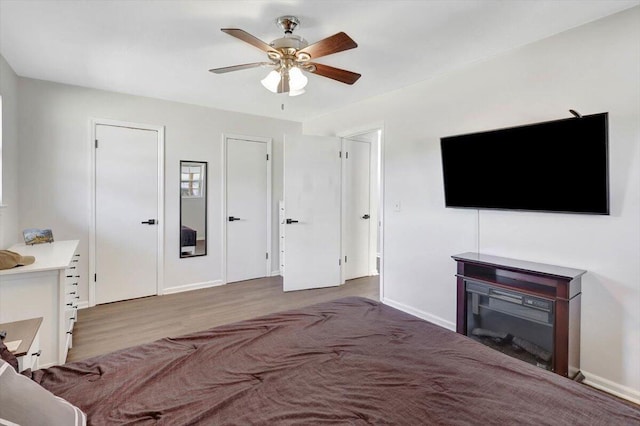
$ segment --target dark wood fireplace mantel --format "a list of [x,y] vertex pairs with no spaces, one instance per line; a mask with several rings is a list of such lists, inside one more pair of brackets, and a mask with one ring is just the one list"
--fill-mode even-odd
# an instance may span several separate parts
[[579,374],[580,366],[580,318],[581,276],[587,272],[582,270],[495,256],[472,252],[451,256],[457,263],[457,316],[456,325],[458,333],[468,335],[467,324],[467,283],[477,283],[554,301],[554,312],[552,370],[558,374],[572,378]]

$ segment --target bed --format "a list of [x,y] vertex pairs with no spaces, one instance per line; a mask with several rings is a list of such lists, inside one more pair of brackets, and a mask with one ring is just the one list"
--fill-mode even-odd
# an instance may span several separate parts
[[197,231],[193,229],[183,225],[181,227],[181,253],[190,254],[195,254],[196,245]]
[[217,425],[346,424],[403,424],[407,425],[448,424],[593,425],[640,424],[640,407],[497,352],[468,338],[369,299],[351,297],[269,315],[175,338],[168,338],[84,360],[33,372],[33,381],[84,411],[91,425],[142,424],[182,425],[193,424]]

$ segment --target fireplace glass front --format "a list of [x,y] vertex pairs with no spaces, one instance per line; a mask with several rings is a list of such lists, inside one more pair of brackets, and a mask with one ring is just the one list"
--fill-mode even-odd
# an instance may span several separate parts
[[470,280],[465,280],[467,320],[467,335],[472,338],[503,353],[548,370],[553,369],[554,301]]

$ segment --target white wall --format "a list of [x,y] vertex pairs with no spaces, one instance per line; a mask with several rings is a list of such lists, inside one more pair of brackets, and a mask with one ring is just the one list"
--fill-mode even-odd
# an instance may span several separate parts
[[[222,279],[221,244],[223,220],[221,211],[222,147],[222,134],[226,133],[273,138],[275,150],[280,152],[284,133],[296,134],[301,132],[301,123],[278,120],[147,98],[102,91],[19,77],[19,136],[20,140],[19,177],[21,195],[19,206],[20,213],[19,228],[42,227],[52,228],[55,240],[80,239],[81,275],[87,278],[90,217],[90,161],[89,118],[93,117],[165,126],[165,224],[165,248],[164,288],[175,292],[177,287],[205,283],[217,283]],[[208,196],[208,256],[179,259],[179,160],[207,161],[209,177]],[[277,229],[277,201],[282,195],[282,169],[274,166],[273,229]],[[82,302],[88,300],[88,284],[84,279],[80,294]],[[273,253],[278,254],[277,232],[273,234]],[[278,258],[273,255],[273,270],[278,270]]]
[[[386,301],[451,328],[455,321],[455,263],[449,255],[478,250],[485,253],[589,270],[583,279],[581,365],[590,382],[640,401],[640,24],[640,6],[549,38],[463,69],[306,121],[303,126],[304,133],[331,135],[373,122],[384,122],[385,219],[384,240],[384,296]],[[570,107],[584,114],[609,111],[611,216],[602,216],[451,209],[445,209],[439,143],[440,137],[568,117]],[[568,165],[579,173],[580,163],[576,157],[576,163]],[[395,212],[392,206],[401,201],[401,212]]]
[[2,136],[0,145],[2,162],[1,166],[2,176],[2,195],[0,202],[3,206],[0,210],[0,249],[5,249],[12,245],[21,235],[18,229],[18,111],[18,77],[4,58],[0,54],[0,94],[2,98]]

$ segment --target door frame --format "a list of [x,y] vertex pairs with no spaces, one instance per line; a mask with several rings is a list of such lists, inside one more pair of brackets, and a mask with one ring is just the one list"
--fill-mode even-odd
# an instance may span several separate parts
[[265,248],[269,258],[265,260],[265,277],[271,276],[272,250],[272,167],[273,156],[272,151],[272,138],[224,133],[222,135],[222,162],[221,175],[222,189],[221,210],[222,226],[221,233],[222,237],[221,244],[221,262],[222,280],[223,284],[227,284],[227,219],[228,215],[227,208],[227,171],[228,167],[227,160],[227,144],[230,139],[242,140],[251,142],[266,143],[268,160],[267,160],[267,200],[266,204],[267,244]]
[[91,118],[89,122],[89,136],[91,173],[90,180],[90,221],[89,244],[89,274],[88,279],[89,301],[89,307],[96,306],[95,290],[96,281],[91,279],[92,274],[95,278],[96,270],[96,216],[97,212],[96,201],[96,125],[102,125],[152,131],[157,131],[158,155],[157,164],[158,186],[158,201],[157,205],[158,237],[157,248],[156,295],[160,294],[164,284],[164,232],[165,228],[164,217],[164,193],[165,127],[156,125],[129,122],[117,120],[97,118]]
[[[377,149],[375,153],[371,149],[371,155],[377,155],[378,161],[378,167],[377,171],[379,184],[378,187],[378,206],[370,206],[378,208],[378,216],[377,220],[379,224],[377,231],[380,243],[379,252],[380,256],[379,275],[379,294],[380,300],[384,300],[384,163],[385,129],[384,122],[377,122],[343,131],[337,133],[338,137],[342,138],[342,147],[344,152],[345,145],[344,141],[348,139],[352,139],[360,135],[375,132],[379,132],[379,137]],[[346,200],[344,199],[346,182],[346,172],[345,174],[346,162],[343,158],[343,170],[342,185],[343,189],[342,210],[342,228],[346,222]],[[345,230],[342,229],[341,245],[341,259],[344,259],[346,246],[345,243]],[[370,238],[370,251],[375,249],[377,241]],[[345,272],[346,268],[342,268],[341,273],[341,283],[345,284]],[[373,169],[371,162],[370,164],[370,176]],[[370,177],[370,187],[372,183]],[[370,264],[370,273],[372,268]]]

